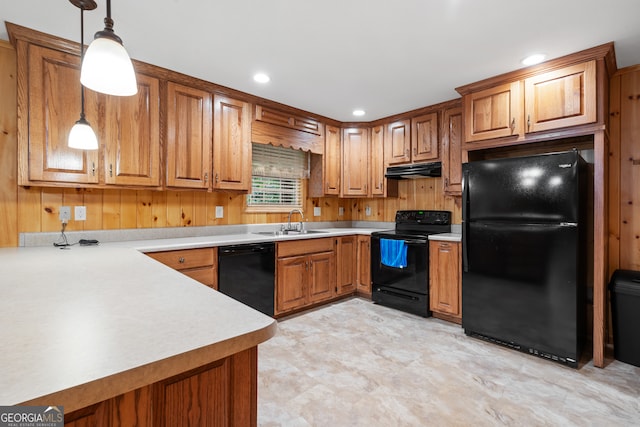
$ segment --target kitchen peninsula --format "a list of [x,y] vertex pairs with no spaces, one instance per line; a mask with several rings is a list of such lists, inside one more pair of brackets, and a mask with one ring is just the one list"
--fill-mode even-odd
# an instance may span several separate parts
[[0,303],[1,337],[5,350],[0,355],[3,372],[0,388],[0,405],[64,405],[65,425],[112,425],[120,423],[143,425],[176,425],[185,422],[195,425],[210,425],[215,421],[236,425],[255,425],[257,394],[257,345],[274,336],[277,326],[274,320],[198,283],[130,248],[103,246],[74,246],[64,249],[46,247],[0,249],[1,299]]

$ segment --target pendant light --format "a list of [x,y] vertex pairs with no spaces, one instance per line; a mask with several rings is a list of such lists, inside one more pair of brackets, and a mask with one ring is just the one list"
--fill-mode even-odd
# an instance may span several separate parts
[[107,15],[104,20],[105,26],[103,31],[96,32],[94,40],[89,46],[82,64],[81,73],[81,81],[84,86],[97,92],[119,96],[129,96],[137,93],[137,82],[132,62],[120,39],[113,30],[113,21],[111,17],[111,1],[107,0]]
[[[84,104],[85,104],[84,93],[84,87],[81,83],[81,110],[80,119],[74,125],[69,133],[68,142],[68,146],[72,148],[91,150],[98,149],[98,143],[96,135],[85,117]],[[92,0],[70,0],[70,2],[81,10],[81,41],[80,45],[81,57],[81,62],[84,56],[84,20],[83,15],[85,10],[94,10],[98,5]]]

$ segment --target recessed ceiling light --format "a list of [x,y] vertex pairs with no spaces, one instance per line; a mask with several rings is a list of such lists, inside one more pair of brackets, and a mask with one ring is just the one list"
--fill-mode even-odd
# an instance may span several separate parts
[[262,83],[267,83],[270,81],[270,77],[267,75],[263,73],[256,73],[253,78],[255,82]]
[[527,66],[534,65],[540,63],[544,61],[546,56],[543,54],[534,54],[525,58],[521,61],[523,65]]
[[361,109],[355,109],[352,114],[355,116],[359,116],[357,117],[363,116],[365,115],[365,111]]

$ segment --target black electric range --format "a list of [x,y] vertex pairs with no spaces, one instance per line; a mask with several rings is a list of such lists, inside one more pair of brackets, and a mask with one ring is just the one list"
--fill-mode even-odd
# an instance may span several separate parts
[[[371,233],[371,254],[372,300],[378,304],[387,306],[425,317],[430,316],[429,305],[429,247],[428,236],[432,234],[447,233],[451,232],[451,211],[417,210],[402,210],[396,212],[395,229]],[[388,255],[390,251],[407,251],[397,257]]]

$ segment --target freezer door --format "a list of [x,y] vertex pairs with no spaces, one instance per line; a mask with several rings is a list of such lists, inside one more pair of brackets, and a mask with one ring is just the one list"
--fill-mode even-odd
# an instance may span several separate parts
[[463,207],[465,221],[513,221],[544,222],[579,222],[579,175],[584,169],[584,163],[576,151],[536,156],[488,160],[464,164],[464,193],[465,203]]
[[584,332],[584,277],[580,274],[578,244],[578,228],[574,226],[535,224],[514,225],[510,223],[471,223],[466,230],[466,257],[462,283],[463,327],[467,333],[477,333],[508,343],[513,343],[569,358],[578,358],[580,339]]

